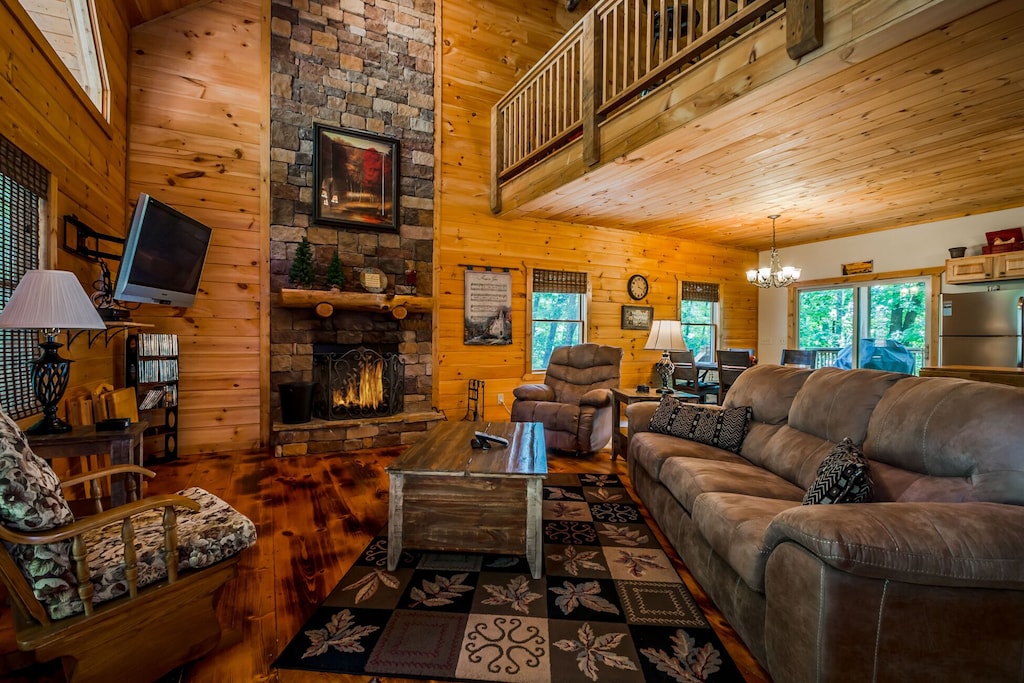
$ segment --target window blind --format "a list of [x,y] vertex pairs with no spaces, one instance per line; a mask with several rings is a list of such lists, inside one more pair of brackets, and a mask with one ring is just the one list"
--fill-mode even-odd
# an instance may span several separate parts
[[557,293],[586,294],[587,290],[587,273],[583,272],[560,271],[537,269],[533,271],[533,292]]
[[[12,293],[26,271],[39,267],[39,233],[41,222],[41,206],[47,195],[49,178],[47,171],[4,137],[0,136],[0,235],[0,306],[6,306]],[[29,369],[38,352],[36,332],[27,330],[1,329],[0,334],[0,403],[7,414],[18,420],[39,412],[31,386]]]
[[700,301],[716,303],[719,301],[719,285],[716,283],[707,283],[687,281],[681,281],[681,300],[690,301]]

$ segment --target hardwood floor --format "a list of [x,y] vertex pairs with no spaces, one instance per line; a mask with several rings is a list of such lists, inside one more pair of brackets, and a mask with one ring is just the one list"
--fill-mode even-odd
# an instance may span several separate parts
[[[274,669],[270,665],[375,534],[385,526],[387,515],[388,478],[384,468],[398,453],[398,449],[357,452],[342,455],[275,458],[268,452],[237,453],[186,457],[154,468],[159,475],[149,483],[148,493],[173,492],[189,486],[201,486],[225,499],[255,522],[260,540],[242,556],[239,577],[226,585],[218,607],[222,626],[233,631],[230,643],[165,680],[186,683],[215,683],[261,681],[283,683],[372,681],[368,677],[330,675]],[[11,667],[26,664],[26,656],[15,649],[10,609],[0,606],[0,681],[63,681],[58,665],[35,665],[12,672]],[[749,683],[770,680],[672,554],[684,578]],[[627,473],[624,461],[611,462],[607,449],[587,459],[548,453],[549,472]],[[125,683],[131,682],[131,672],[125,672]]]

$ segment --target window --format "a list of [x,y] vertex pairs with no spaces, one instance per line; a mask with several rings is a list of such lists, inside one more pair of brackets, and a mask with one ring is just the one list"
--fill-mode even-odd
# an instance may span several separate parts
[[717,325],[719,290],[719,284],[682,281],[680,285],[680,317],[683,337],[688,347],[694,354],[695,361],[715,362],[715,351],[717,347]]
[[531,319],[531,370],[536,373],[546,370],[552,350],[559,346],[579,344],[586,341],[588,279],[586,273],[535,269],[532,276]]
[[98,34],[95,30],[95,13],[92,0],[20,0],[22,5],[73,76],[99,111],[106,115],[106,76]]
[[916,374],[925,363],[927,357],[929,281],[922,278],[868,282],[858,285],[800,289],[798,296],[798,348],[817,350],[817,367],[825,366],[869,368]]
[[[0,135],[0,307],[5,306],[24,273],[39,266],[41,229],[44,216],[44,202],[48,188],[48,175],[45,169]],[[32,389],[28,368],[37,355],[37,337],[33,331],[0,329],[0,404],[11,417],[20,419],[39,412]]]

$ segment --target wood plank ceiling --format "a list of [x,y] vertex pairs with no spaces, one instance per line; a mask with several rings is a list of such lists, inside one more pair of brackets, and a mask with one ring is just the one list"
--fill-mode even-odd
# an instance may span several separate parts
[[208,0],[124,0],[130,25],[135,26],[150,21],[166,14],[171,13],[198,2],[203,2]]
[[768,249],[771,232],[770,214],[778,214],[778,244],[785,246],[1024,206],[1024,2],[1002,0],[844,70],[799,93],[781,91],[753,115],[744,118],[741,132],[702,128],[699,119],[670,133],[652,145],[599,168],[521,207],[522,215],[598,225],[745,248]]

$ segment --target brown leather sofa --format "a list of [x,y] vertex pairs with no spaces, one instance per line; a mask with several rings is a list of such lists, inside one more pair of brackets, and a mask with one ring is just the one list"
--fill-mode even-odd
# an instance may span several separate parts
[[[739,454],[649,430],[655,402],[629,405],[628,468],[635,489],[686,565],[776,682],[891,681],[1024,681],[1024,389],[948,378],[920,378],[871,370],[803,369],[764,365],[745,371],[730,390],[723,407],[752,406],[752,418]],[[801,505],[821,461],[844,436],[863,446],[873,482],[874,502],[825,505]]]
[[541,422],[544,426],[546,447],[554,449],[572,451],[576,454],[590,453],[604,447],[611,438],[613,421],[611,389],[619,385],[623,348],[586,343],[577,345],[557,347],[552,351],[543,384],[524,384],[514,389],[515,400],[511,410],[511,420],[515,422]]

